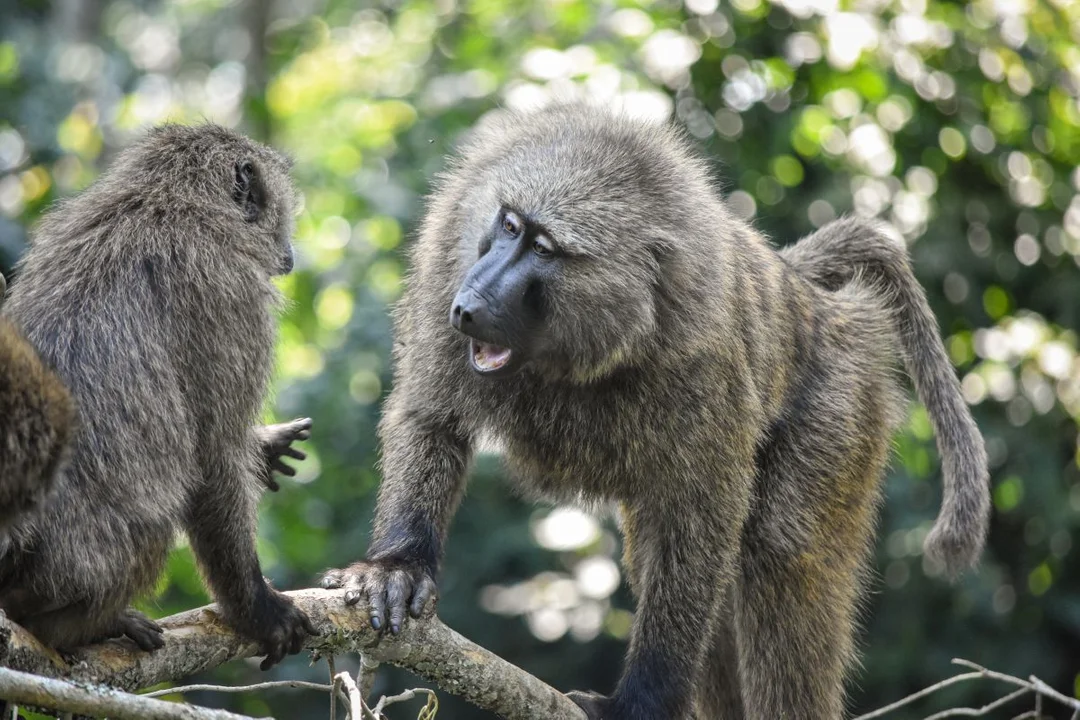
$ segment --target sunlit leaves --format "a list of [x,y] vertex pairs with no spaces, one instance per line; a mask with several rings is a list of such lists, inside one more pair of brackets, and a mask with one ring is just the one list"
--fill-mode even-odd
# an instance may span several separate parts
[[0,84],[5,84],[9,83],[17,76],[19,63],[18,51],[13,43],[5,42],[0,44]]
[[993,494],[994,504],[997,510],[1001,512],[1008,512],[1014,509],[1022,501],[1024,492],[1024,483],[1022,478],[1015,476],[1011,476],[998,484],[994,489]]
[[64,120],[57,130],[57,142],[63,149],[86,158],[96,157],[100,153],[102,146],[102,139],[101,132],[97,124],[96,113],[91,108],[85,106],[77,109]]
[[[291,152],[306,202],[296,226],[297,271],[279,283],[287,298],[277,350],[276,406],[280,414],[315,416],[317,430],[297,479],[265,499],[261,530],[272,569],[306,585],[319,568],[356,559],[363,549],[377,480],[375,427],[390,378],[388,305],[400,297],[405,255],[432,178],[468,127],[492,107],[524,107],[564,92],[675,117],[713,158],[733,209],[783,244],[844,214],[880,218],[905,240],[984,436],[993,474],[995,519],[982,569],[954,590],[927,578],[920,549],[940,500],[941,463],[925,410],[915,404],[897,439],[876,567],[883,577],[860,684],[868,696],[899,696],[898,683],[941,679],[951,653],[1000,651],[1021,675],[1071,672],[1055,638],[1080,627],[1061,610],[1052,633],[1041,633],[1033,614],[1078,604],[1072,535],[1080,505],[1080,380],[1076,331],[1080,324],[1080,73],[1080,3],[1059,0],[857,3],[831,0],[617,1],[404,0],[378,4],[323,0],[295,12],[278,2],[265,38],[252,38],[235,2],[190,0],[181,4],[108,3],[100,37],[87,42],[51,41],[45,20],[24,15],[0,30],[0,252],[14,260],[7,218],[28,227],[49,202],[88,184],[111,151],[147,123],[206,118],[238,126]],[[473,638],[563,684],[592,681],[592,666],[614,667],[622,648],[612,644],[604,664],[590,657],[602,640],[555,653],[545,669],[535,638],[626,638],[632,618],[620,589],[611,594],[615,537],[604,528],[578,548],[572,522],[538,538],[530,533],[529,513],[492,481],[503,471],[480,463],[450,543],[441,610]],[[175,553],[157,610],[178,609],[204,597],[189,552]],[[264,47],[265,93],[250,61]]]

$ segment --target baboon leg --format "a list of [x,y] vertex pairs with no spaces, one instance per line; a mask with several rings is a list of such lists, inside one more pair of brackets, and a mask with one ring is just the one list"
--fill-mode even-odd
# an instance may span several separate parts
[[11,584],[0,591],[0,607],[9,618],[20,625],[28,617],[60,609],[68,605],[68,601],[53,597],[44,596],[22,585]]
[[695,701],[696,720],[741,720],[745,717],[738,674],[738,654],[733,613],[733,601],[729,598],[713,631],[712,639],[697,683],[698,689]]
[[68,650],[111,637],[116,636],[113,618],[102,618],[100,613],[92,612],[88,603],[84,601],[75,601],[24,617],[18,622],[44,644],[62,650]]
[[142,650],[152,650],[163,646],[162,629],[153,621],[137,610],[127,608],[111,615],[93,607],[87,600],[72,601],[60,598],[44,596],[27,587],[9,587],[0,594],[0,606],[8,617],[28,630],[40,641],[51,646],[68,649],[115,637],[129,636]]
[[837,569],[846,563],[823,553],[810,552],[786,554],[768,548],[752,547],[744,554],[741,582],[737,590],[735,607],[742,692],[748,720],[840,720],[843,712],[843,679],[852,656],[852,635],[856,617],[855,609],[857,577]]
[[139,611],[129,608],[110,616],[91,609],[86,602],[81,601],[25,618],[21,624],[42,642],[63,650],[69,650],[85,645],[113,638],[128,637],[142,650],[148,651],[163,647],[162,628]]

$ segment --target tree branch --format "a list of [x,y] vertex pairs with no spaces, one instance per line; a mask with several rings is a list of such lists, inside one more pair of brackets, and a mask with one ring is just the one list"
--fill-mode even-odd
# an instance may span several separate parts
[[1022,718],[1038,718],[1042,716],[1042,697],[1048,697],[1074,710],[1073,720],[1080,720],[1080,700],[1068,697],[1056,691],[1041,680],[1033,675],[1026,680],[993,671],[967,660],[954,658],[951,663],[969,668],[975,671],[957,675],[939,682],[880,709],[857,717],[852,720],[869,720],[883,716],[952,684],[975,679],[993,679],[1007,683],[1020,688],[994,701],[979,708],[952,708],[929,716],[924,720],[938,720],[955,717],[982,717],[994,710],[1030,693],[1034,693],[1036,698],[1036,711],[1018,716],[1015,720]]
[[[307,589],[287,593],[320,630],[321,636],[309,639],[306,648],[325,654],[362,653],[367,663],[388,663],[407,669],[448,691],[509,720],[531,720],[538,718],[585,720],[584,712],[557,690],[450,629],[434,616],[409,621],[398,635],[379,636],[370,626],[366,607],[347,607],[343,600],[344,590]],[[123,690],[133,691],[207,670],[233,659],[257,656],[257,646],[235,634],[221,619],[214,604],[158,620],[165,630],[165,647],[150,653],[142,652],[126,640],[109,641],[75,651],[68,662],[36,641],[27,631],[5,619],[0,620],[0,664],[37,675],[101,682]]]
[[114,720],[256,720],[250,717],[229,712],[163,701],[137,695],[133,695],[103,686],[79,685],[66,681],[43,677],[6,668],[0,668],[0,697],[15,704],[96,717],[108,717]]

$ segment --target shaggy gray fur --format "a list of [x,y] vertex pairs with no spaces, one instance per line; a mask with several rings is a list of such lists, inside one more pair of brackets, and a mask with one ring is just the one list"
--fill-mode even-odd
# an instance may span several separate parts
[[[573,694],[591,718],[630,720],[682,718],[829,719],[842,717],[844,676],[855,660],[853,637],[893,433],[904,418],[905,400],[896,370],[902,355],[939,432],[946,490],[942,513],[927,546],[953,572],[977,562],[989,508],[985,453],[902,247],[859,220],[840,220],[781,254],[726,206],[702,161],[673,127],[644,124],[587,107],[561,106],[530,114],[506,113],[478,128],[435,189],[413,255],[406,291],[396,311],[395,383],[381,423],[383,481],[367,560],[325,577],[327,587],[348,586],[347,601],[370,600],[374,624],[395,630],[431,596],[449,524],[464,491],[467,469],[480,437],[496,438],[520,487],[549,501],[618,504],[626,540],[625,564],[638,604],[622,679],[611,695]],[[461,296],[475,300],[504,328],[522,369],[500,380],[470,370],[476,339],[457,332]],[[478,291],[471,271],[515,236],[524,222],[526,240],[505,263],[519,269],[530,251],[544,255],[523,285],[534,315],[508,317],[516,296],[496,297],[497,278]],[[558,248],[554,253],[528,245],[539,233]]]
[[121,154],[92,187],[47,213],[24,260],[5,311],[72,391],[80,420],[59,492],[0,556],[0,607],[47,643],[65,648],[125,633],[146,650],[161,645],[160,628],[127,605],[157,581],[178,528],[184,530],[228,623],[257,642],[268,655],[264,667],[299,649],[311,623],[289,600],[266,585],[255,550],[255,503],[266,476],[263,444],[254,426],[271,374],[279,297],[270,277],[290,269],[294,192],[285,158],[270,149],[218,126],[168,126],[159,127]]

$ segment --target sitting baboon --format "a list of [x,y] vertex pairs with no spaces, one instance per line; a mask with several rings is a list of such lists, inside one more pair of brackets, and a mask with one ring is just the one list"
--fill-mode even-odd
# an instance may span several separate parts
[[5,310],[73,394],[79,418],[61,488],[0,556],[0,608],[48,644],[65,648],[124,634],[147,650],[161,645],[160,627],[128,605],[158,580],[177,529],[184,530],[226,621],[262,647],[265,668],[300,649],[306,636],[316,630],[305,615],[264,581],[255,547],[255,503],[262,485],[274,486],[270,473],[293,439],[307,437],[308,420],[262,430],[253,426],[271,375],[279,294],[270,278],[291,271],[294,191],[284,156],[236,133],[210,124],[196,127],[168,125],[155,129],[122,153],[92,187],[48,212],[21,264]]

